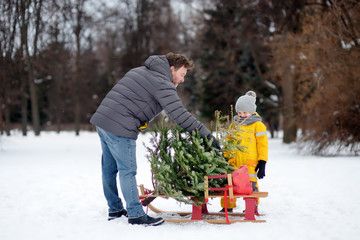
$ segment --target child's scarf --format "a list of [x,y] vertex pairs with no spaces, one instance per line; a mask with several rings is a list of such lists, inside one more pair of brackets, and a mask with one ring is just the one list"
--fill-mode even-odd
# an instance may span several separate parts
[[258,121],[262,121],[262,118],[258,115],[254,113],[254,114],[250,116],[247,118],[239,118],[239,116],[234,116],[234,123],[240,124],[243,125],[249,125],[253,123]]

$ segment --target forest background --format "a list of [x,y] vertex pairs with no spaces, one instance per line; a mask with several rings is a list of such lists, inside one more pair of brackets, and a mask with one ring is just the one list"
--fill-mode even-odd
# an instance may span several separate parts
[[0,134],[10,135],[12,129],[20,129],[25,137],[30,129],[37,135],[46,130],[73,130],[77,136],[81,130],[95,130],[89,123],[90,118],[105,95],[120,78],[130,69],[142,65],[148,56],[172,52],[184,54],[195,61],[196,67],[177,90],[187,109],[209,126],[214,117],[215,110],[221,110],[223,114],[230,114],[230,107],[240,95],[251,89],[257,93],[258,111],[274,137],[277,130],[283,130],[283,143],[290,143],[295,141],[305,143],[314,154],[329,155],[329,148],[336,147],[335,154],[348,147],[355,155],[360,152],[360,0],[196,0],[20,0],[9,0],[0,2]]

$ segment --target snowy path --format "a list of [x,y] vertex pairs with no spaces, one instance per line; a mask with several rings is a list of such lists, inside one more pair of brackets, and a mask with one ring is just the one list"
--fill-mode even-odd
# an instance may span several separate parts
[[[360,233],[360,204],[360,190],[356,184],[360,182],[360,157],[338,157],[326,158],[302,155],[287,145],[283,145],[280,139],[271,139],[269,143],[269,162],[267,166],[266,177],[259,182],[261,190],[269,192],[269,197],[261,200],[260,211],[266,215],[260,219],[266,219],[267,223],[238,223],[230,225],[217,225],[200,222],[182,224],[166,223],[157,227],[130,226],[125,218],[110,222],[106,221],[107,209],[101,186],[100,159],[101,154],[99,141],[96,133],[82,132],[78,138],[72,133],[42,133],[41,137],[28,136],[24,138],[18,133],[10,137],[0,136],[0,240],[19,239],[87,239],[154,239],[186,239],[200,236],[200,239],[240,238],[245,239],[359,239]],[[143,183],[146,187],[151,188],[150,169],[142,143],[149,140],[149,134],[139,136],[138,143],[138,184]],[[153,203],[156,207],[166,210],[190,211],[191,207],[171,200],[157,199]],[[210,211],[220,211],[219,200],[215,198],[208,207]],[[244,206],[240,200],[236,211],[242,211]],[[149,215],[155,215],[150,210]]]

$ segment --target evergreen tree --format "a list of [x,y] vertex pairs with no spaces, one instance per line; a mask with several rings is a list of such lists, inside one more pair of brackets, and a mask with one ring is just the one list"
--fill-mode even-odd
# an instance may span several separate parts
[[201,97],[202,103],[201,112],[204,117],[211,117],[215,110],[220,110],[228,115],[228,106],[235,103],[237,98],[250,89],[257,92],[259,97],[258,101],[259,103],[258,110],[263,118],[268,118],[267,113],[273,108],[277,107],[277,104],[272,101],[271,95],[278,95],[277,89],[269,86],[269,79],[265,77],[268,70],[267,64],[269,59],[269,49],[264,43],[264,38],[270,34],[266,25],[269,21],[259,14],[258,3],[251,4],[247,1],[229,0],[216,0],[212,2],[212,7],[205,8],[203,12],[204,16],[204,24],[199,33],[198,37],[201,47],[194,48],[195,56],[201,67],[202,72],[197,73],[198,77],[201,81],[202,93]]
[[[204,176],[209,176],[227,174],[232,173],[235,169],[228,161],[232,156],[225,157],[218,149],[211,147],[211,143],[206,138],[202,138],[197,131],[190,134],[178,126],[167,127],[164,121],[157,125],[151,140],[153,147],[146,147],[149,153],[148,158],[151,164],[153,186],[155,190],[155,194],[160,194],[172,197],[178,201],[190,204],[200,204],[204,203]],[[242,149],[239,141],[235,142],[231,135],[220,121],[217,121],[217,128],[220,138],[218,138],[223,146],[223,151],[229,152],[233,148]],[[210,179],[209,186],[214,187],[223,187],[228,183],[226,178]],[[227,121],[226,126],[229,123],[228,118],[224,117]],[[220,119],[220,113],[216,116]]]

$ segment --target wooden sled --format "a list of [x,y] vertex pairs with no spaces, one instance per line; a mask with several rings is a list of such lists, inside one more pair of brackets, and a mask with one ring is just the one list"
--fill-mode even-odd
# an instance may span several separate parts
[[[164,211],[160,210],[149,203],[146,205],[154,212],[160,214],[165,214],[178,215],[182,217],[191,215],[191,219],[179,219],[165,218],[164,221],[178,223],[191,222],[204,221],[209,223],[222,224],[228,224],[238,222],[267,222],[264,220],[257,220],[254,215],[261,216],[257,211],[256,202],[258,198],[264,198],[268,196],[268,192],[255,192],[250,195],[241,195],[233,194],[232,187],[232,180],[231,173],[225,176],[228,178],[229,194],[230,200],[235,197],[239,198],[243,198],[245,201],[245,213],[212,213],[208,212],[206,204],[201,204],[200,206],[192,205],[192,212],[186,212]],[[161,195],[146,194],[144,187],[141,183],[140,188],[141,193],[139,196],[140,199],[153,198],[160,197],[169,198],[169,196]],[[222,197],[224,195],[209,195],[209,190],[212,190],[208,186],[207,176],[205,178],[205,203],[209,197],[210,198]],[[225,219],[204,219],[203,215],[207,217],[210,216],[216,216],[225,217]],[[235,217],[243,217],[240,219],[229,219],[228,216]]]

